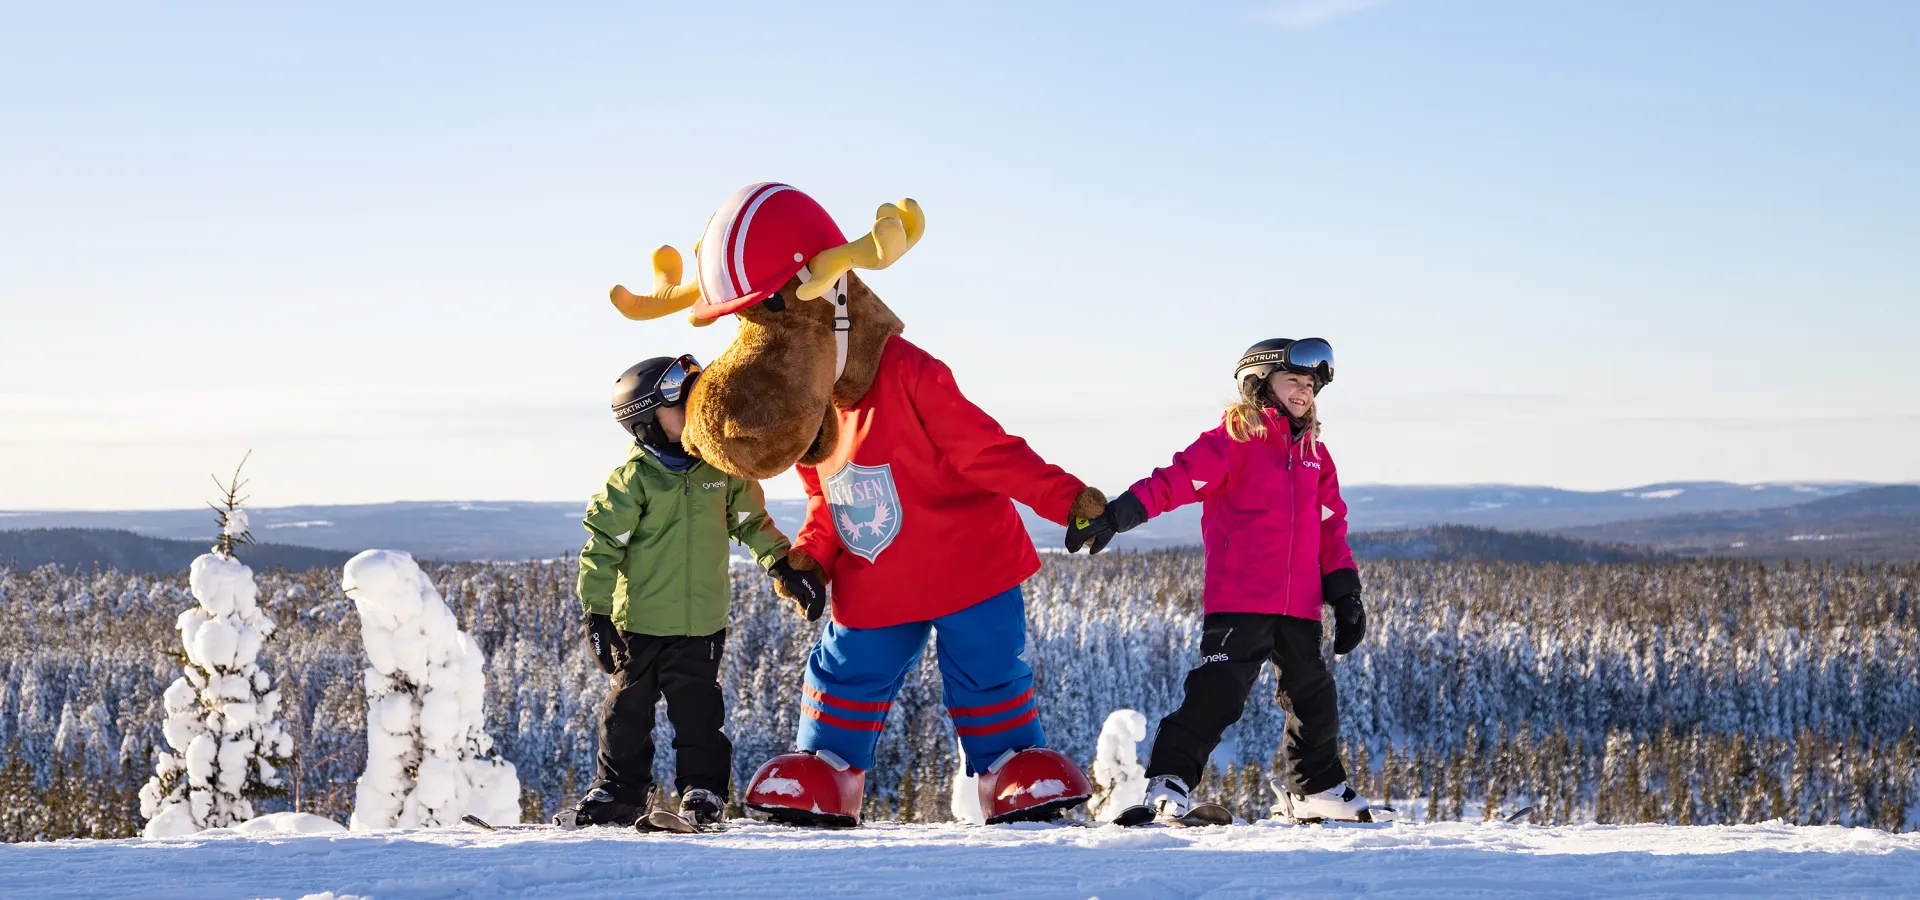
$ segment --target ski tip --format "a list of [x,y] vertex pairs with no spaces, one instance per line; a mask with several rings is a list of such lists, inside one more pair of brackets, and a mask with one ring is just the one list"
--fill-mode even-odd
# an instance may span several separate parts
[[462,817],[462,822],[482,829],[488,831],[497,831],[495,827],[477,816],[469,814]]
[[641,820],[649,826],[648,830],[685,834],[699,833],[703,830],[694,822],[680,815],[662,810],[657,810],[650,813]]
[[1124,827],[1133,827],[1149,823],[1154,820],[1155,814],[1152,808],[1144,805],[1139,805],[1126,808],[1111,820],[1112,824]]
[[1534,812],[1534,807],[1530,806],[1525,806],[1504,817],[1504,823],[1517,825],[1522,824],[1530,824],[1531,817]]
[[1184,815],[1173,819],[1174,823],[1187,827],[1226,826],[1234,824],[1234,817],[1231,812],[1223,806],[1208,803],[1196,805]]

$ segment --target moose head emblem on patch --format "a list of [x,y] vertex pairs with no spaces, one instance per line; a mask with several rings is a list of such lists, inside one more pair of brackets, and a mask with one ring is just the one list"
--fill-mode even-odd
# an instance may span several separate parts
[[901,525],[902,506],[888,465],[870,466],[848,463],[837,472],[823,480],[823,484],[836,530],[844,549],[872,563],[898,536]]

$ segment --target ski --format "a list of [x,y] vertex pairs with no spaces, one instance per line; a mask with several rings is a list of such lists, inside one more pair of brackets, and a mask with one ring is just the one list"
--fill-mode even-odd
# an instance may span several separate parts
[[636,829],[649,832],[666,832],[684,834],[693,834],[702,833],[714,829],[701,826],[685,816],[664,810],[655,810],[636,822]]
[[1397,818],[1397,811],[1390,807],[1381,806],[1361,810],[1356,819],[1332,819],[1324,817],[1296,817],[1276,811],[1273,816],[1274,821],[1289,825],[1342,825],[1365,824],[1386,824],[1394,822]]
[[1147,824],[1153,821],[1155,817],[1154,809],[1145,805],[1135,805],[1122,810],[1111,822],[1122,827],[1134,827]]
[[475,815],[466,815],[460,820],[465,824],[479,828],[483,830],[493,832],[538,830],[558,827],[550,824],[536,823],[522,823],[495,825]]
[[1503,821],[1507,824],[1529,824],[1530,818],[1534,811],[1534,807],[1530,806],[1525,806],[1504,817]]
[[1224,807],[1216,804],[1203,803],[1194,806],[1184,815],[1167,819],[1169,823],[1182,827],[1226,826],[1234,824],[1234,815]]
[[1200,827],[1230,825],[1234,823],[1234,818],[1230,811],[1216,804],[1204,803],[1195,806],[1180,817],[1157,817],[1153,809],[1145,805],[1128,807],[1112,820],[1113,824],[1125,827],[1135,827],[1155,822],[1180,827]]

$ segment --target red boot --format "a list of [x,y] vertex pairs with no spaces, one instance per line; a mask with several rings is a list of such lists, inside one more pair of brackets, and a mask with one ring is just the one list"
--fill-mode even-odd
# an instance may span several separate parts
[[756,773],[746,791],[744,801],[748,807],[767,813],[773,820],[789,824],[828,827],[852,827],[858,825],[864,790],[865,771],[850,766],[829,750],[781,754],[766,763]]
[[1043,821],[1057,818],[1067,810],[1085,803],[1091,797],[1092,787],[1079,767],[1061,753],[1044,747],[1005,752],[978,779],[981,808],[988,824],[1018,821]]

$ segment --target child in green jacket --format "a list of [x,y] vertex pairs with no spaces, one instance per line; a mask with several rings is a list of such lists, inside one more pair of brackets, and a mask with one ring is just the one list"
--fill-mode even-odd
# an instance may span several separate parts
[[738,541],[816,618],[824,605],[825,587],[816,573],[793,570],[785,560],[789,544],[768,515],[759,483],[734,477],[688,454],[680,444],[686,401],[701,367],[691,356],[653,358],[627,369],[616,382],[612,405],[617,422],[637,439],[626,462],[611,474],[605,489],[589,503],[584,523],[590,538],[581,552],[578,594],[587,614],[589,637],[600,666],[615,678],[602,709],[596,784],[578,804],[554,817],[563,828],[602,824],[635,825],[645,815],[652,783],[654,708],[664,695],[675,734],[676,782],[683,816],[700,824],[719,821],[729,786],[733,746],[722,730],[725,714],[718,677],[730,602],[728,537]]

